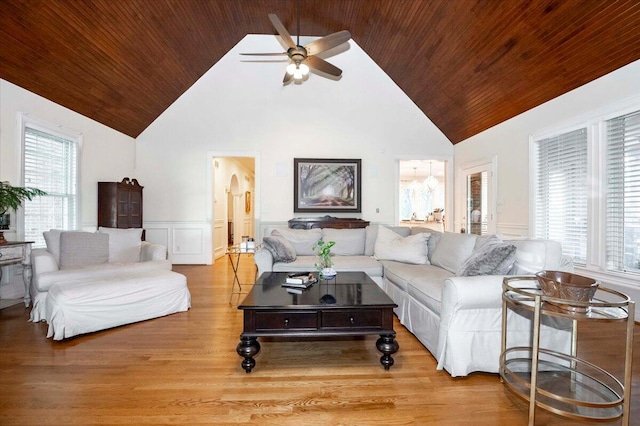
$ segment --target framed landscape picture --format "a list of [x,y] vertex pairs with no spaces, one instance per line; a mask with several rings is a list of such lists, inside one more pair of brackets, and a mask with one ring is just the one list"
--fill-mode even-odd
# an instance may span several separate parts
[[294,212],[361,212],[361,159],[310,159],[294,158]]

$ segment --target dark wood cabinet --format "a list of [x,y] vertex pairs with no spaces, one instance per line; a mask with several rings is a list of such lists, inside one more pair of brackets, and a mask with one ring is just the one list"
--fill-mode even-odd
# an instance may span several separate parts
[[136,179],[125,178],[120,182],[98,182],[98,226],[114,228],[142,228],[143,224],[143,188]]
[[289,228],[296,229],[330,228],[341,229],[353,229],[364,228],[368,226],[371,222],[355,218],[338,218],[327,215],[323,217],[307,218],[295,218],[288,221]]

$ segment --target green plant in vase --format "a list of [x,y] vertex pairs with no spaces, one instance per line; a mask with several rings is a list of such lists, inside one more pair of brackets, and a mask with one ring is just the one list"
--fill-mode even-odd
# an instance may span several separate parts
[[[0,217],[4,217],[9,209],[16,210],[21,206],[25,199],[30,200],[37,196],[46,195],[46,192],[36,188],[15,187],[11,186],[9,182],[0,182]],[[0,231],[0,244],[7,244],[2,231]]]
[[333,262],[331,256],[331,248],[335,245],[335,241],[324,242],[323,240],[319,240],[314,244],[312,248],[318,257],[318,261],[315,266],[320,276],[325,279],[331,279],[336,276],[336,272],[333,266]]

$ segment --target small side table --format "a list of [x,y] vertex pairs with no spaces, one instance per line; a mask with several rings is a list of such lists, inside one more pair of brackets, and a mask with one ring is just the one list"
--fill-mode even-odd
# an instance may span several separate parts
[[25,294],[24,299],[25,307],[28,307],[30,303],[30,293],[31,277],[32,273],[31,268],[31,260],[30,256],[31,252],[31,241],[10,241],[5,244],[0,245],[0,281],[2,278],[2,266],[5,266],[13,264],[22,264],[23,268],[23,278],[25,289]]
[[[250,247],[248,248],[238,244],[228,247],[227,253],[233,270],[234,276],[232,284],[232,288],[229,301],[230,304],[234,294],[247,294],[248,292],[242,290],[242,286],[253,285],[255,282],[255,275],[254,278],[254,283],[241,283],[238,276],[238,271],[241,258],[244,256],[254,257],[253,256],[260,246]],[[257,266],[256,268],[256,275],[257,273]]]
[[[600,286],[590,302],[581,302],[554,298],[543,295],[535,276],[503,278],[502,351],[500,361],[500,378],[508,389],[529,402],[529,426],[534,425],[536,406],[561,416],[579,420],[609,421],[620,419],[623,426],[629,425],[631,397],[631,373],[635,303],[622,293]],[[577,332],[578,322],[596,321],[609,323],[626,321],[625,368],[622,381],[604,369],[577,357]],[[573,321],[571,354],[565,354],[539,346],[542,316],[561,318]],[[533,313],[533,339],[530,347],[507,347],[507,309],[521,308]]]

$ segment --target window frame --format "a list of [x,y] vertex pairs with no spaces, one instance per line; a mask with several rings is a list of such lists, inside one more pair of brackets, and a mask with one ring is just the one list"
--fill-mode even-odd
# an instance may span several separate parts
[[[20,173],[19,179],[21,186],[25,186],[25,130],[29,128],[71,141],[76,144],[76,162],[75,166],[76,182],[76,218],[72,225],[72,229],[80,229],[80,225],[82,221],[81,161],[82,157],[83,137],[83,133],[66,128],[61,125],[52,123],[32,117],[28,114],[24,113],[18,113],[18,124],[19,133],[18,135],[20,151],[18,160]],[[21,207],[17,213],[17,234],[21,239],[25,239],[25,216],[24,207]]]
[[529,135],[529,223],[530,235],[536,235],[535,177],[538,172],[535,155],[535,142],[544,139],[582,128],[587,128],[587,175],[589,179],[587,195],[587,244],[586,265],[574,265],[577,273],[583,272],[596,279],[636,287],[640,274],[632,271],[627,272],[607,270],[606,257],[606,216],[607,136],[606,121],[615,118],[640,110],[640,96],[634,96],[624,100],[573,118],[560,124]]

